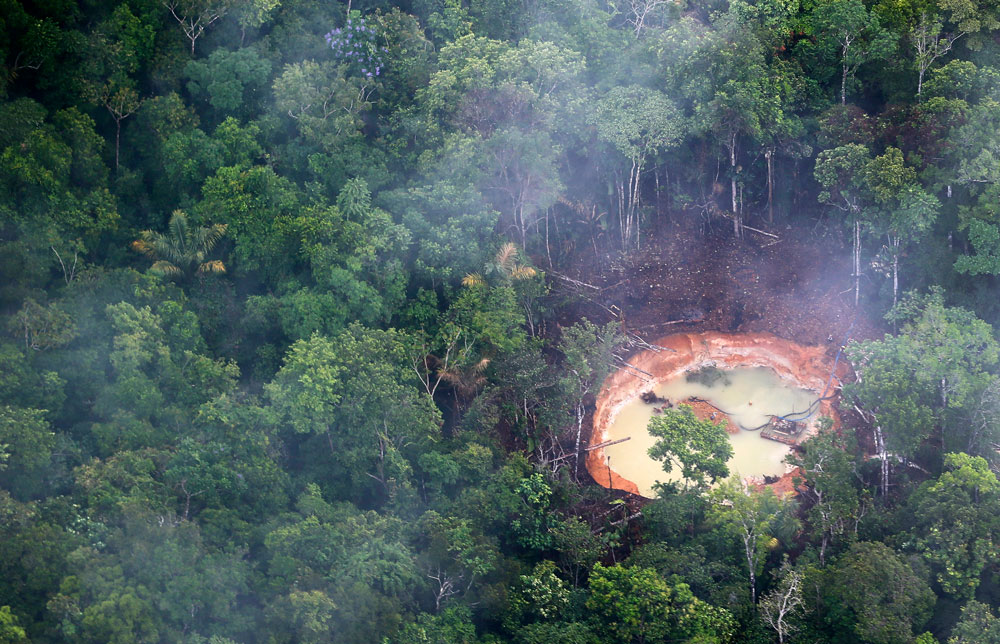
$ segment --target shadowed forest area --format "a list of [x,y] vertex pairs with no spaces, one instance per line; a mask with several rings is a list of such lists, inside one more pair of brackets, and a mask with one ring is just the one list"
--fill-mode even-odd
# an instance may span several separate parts
[[[1000,643],[1000,344],[1000,2],[978,0],[0,0],[0,643],[167,644],[655,644],[995,644]],[[799,468],[792,496],[727,477],[721,428],[679,410],[666,410],[657,458],[685,463],[684,478],[649,500],[596,485],[582,465],[600,384],[634,354],[672,331],[768,332],[837,354],[854,372],[836,385],[843,424],[813,437],[788,458]]]

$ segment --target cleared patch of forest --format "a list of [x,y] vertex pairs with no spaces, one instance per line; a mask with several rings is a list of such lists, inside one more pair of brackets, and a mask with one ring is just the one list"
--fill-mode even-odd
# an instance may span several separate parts
[[[366,644],[860,642],[875,644],[1000,642],[1000,484],[996,478],[1000,440],[999,285],[1000,9],[980,1],[911,4],[888,0],[669,2],[658,0],[412,1],[218,0],[0,1],[0,643]],[[669,334],[781,338],[854,371],[836,378],[841,424],[807,439],[788,456],[794,475],[775,491],[729,478],[725,429],[691,411],[665,409],[649,422],[655,457],[692,466],[692,485],[668,487],[654,500],[594,484],[584,464],[604,385],[625,373],[651,378],[641,358]]]

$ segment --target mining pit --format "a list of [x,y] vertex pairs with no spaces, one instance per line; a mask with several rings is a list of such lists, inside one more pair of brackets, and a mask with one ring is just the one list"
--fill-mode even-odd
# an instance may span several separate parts
[[[847,377],[850,367],[844,359],[837,362],[826,346],[807,346],[766,333],[737,333],[706,332],[672,334],[649,343],[653,347],[629,356],[628,366],[612,373],[605,381],[596,399],[590,445],[594,446],[628,437],[628,441],[588,450],[585,464],[592,478],[602,486],[646,497],[654,496],[653,481],[679,480],[678,472],[668,474],[644,452],[653,443],[644,426],[650,416],[667,405],[691,404],[697,417],[726,422],[736,456],[729,467],[754,484],[772,484],[779,493],[791,491],[794,471],[782,461],[786,452],[816,432],[819,417],[832,417],[835,427],[840,423],[833,401],[841,379]],[[723,379],[742,371],[761,380],[711,403],[711,382],[706,389],[691,388],[699,373],[722,374]],[[623,414],[635,414],[628,422],[615,424]]]

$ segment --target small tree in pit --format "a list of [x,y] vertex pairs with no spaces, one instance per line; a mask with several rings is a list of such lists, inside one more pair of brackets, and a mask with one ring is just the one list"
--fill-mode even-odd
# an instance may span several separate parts
[[707,484],[706,478],[712,483],[729,475],[726,464],[733,454],[732,447],[728,440],[724,424],[698,419],[689,405],[681,405],[676,409],[665,409],[661,415],[653,416],[648,425],[648,433],[657,438],[656,443],[648,451],[650,458],[662,461],[663,471],[670,473],[675,465],[679,467],[686,482],[700,487]]

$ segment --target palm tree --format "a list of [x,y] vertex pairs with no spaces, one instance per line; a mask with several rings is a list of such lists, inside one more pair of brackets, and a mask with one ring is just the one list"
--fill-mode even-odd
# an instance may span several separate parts
[[[515,243],[507,242],[501,246],[492,260],[487,262],[484,267],[484,275],[494,274],[499,276],[501,282],[508,284],[512,282],[532,278],[538,273],[534,268],[519,261],[519,251]],[[469,287],[484,285],[487,281],[482,273],[471,273],[462,278],[462,284]]]
[[188,276],[194,273],[223,273],[227,270],[221,260],[207,260],[208,255],[225,233],[227,228],[226,224],[215,224],[204,227],[191,226],[183,210],[175,210],[171,216],[166,233],[161,233],[150,230],[141,231],[139,239],[132,242],[132,248],[154,259],[151,269],[154,272],[172,276]]
[[490,358],[482,358],[475,362],[461,362],[439,367],[438,372],[439,377],[448,383],[451,387],[455,398],[456,412],[461,413],[465,403],[474,398],[479,389],[486,381],[485,371],[490,362]]

